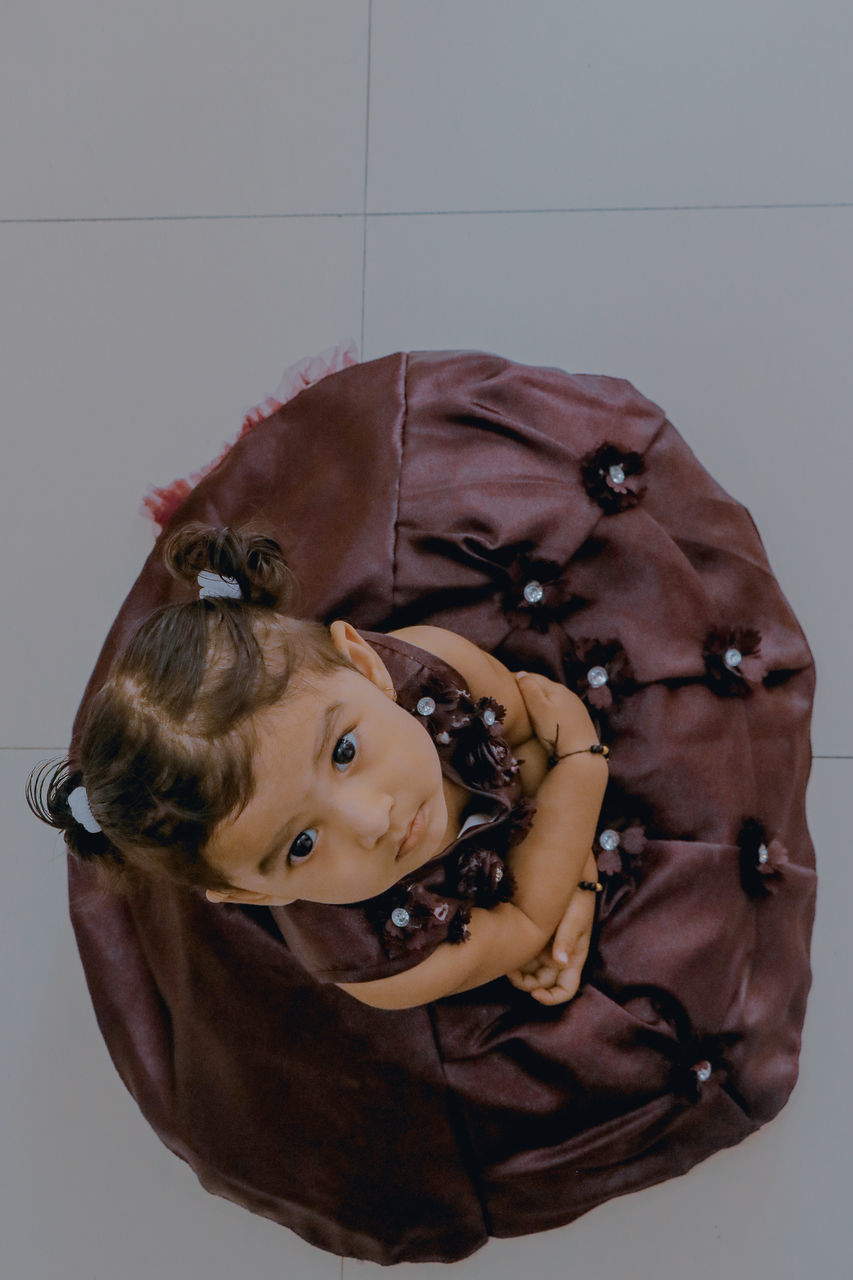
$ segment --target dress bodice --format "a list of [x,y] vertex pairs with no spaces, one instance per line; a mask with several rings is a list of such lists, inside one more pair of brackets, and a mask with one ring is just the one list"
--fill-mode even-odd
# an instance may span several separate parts
[[469,936],[467,926],[473,906],[488,908],[511,898],[515,885],[505,859],[510,848],[524,838],[532,823],[536,805],[521,795],[518,764],[500,730],[507,710],[492,698],[472,699],[459,672],[440,657],[396,637],[360,629],[360,635],[378,651],[393,680],[401,707],[424,721],[439,755],[443,776],[470,793],[456,838],[436,855],[375,898],[341,905],[300,901],[269,909],[289,948],[316,979],[325,982],[360,982],[393,975],[417,964],[442,942],[463,944]]

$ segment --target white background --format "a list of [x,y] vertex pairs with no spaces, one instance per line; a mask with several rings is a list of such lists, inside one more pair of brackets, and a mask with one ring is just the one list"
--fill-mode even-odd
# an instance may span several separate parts
[[380,1268],[316,1251],[288,1231],[203,1191],[192,1172],[160,1144],[117,1077],[98,1033],[67,916],[64,846],[24,808],[23,783],[34,762],[67,749],[73,714],[108,627],[152,544],[153,526],[138,513],[144,491],[197,469],[237,433],[245,410],[274,389],[284,367],[352,336],[364,360],[398,350],[480,348],[528,363],[629,378],[665,411],[712,474],[754,514],[775,572],[815,651],[818,678],[808,810],[821,876],[801,1079],[786,1109],[766,1129],[674,1181],[606,1204],[567,1228],[489,1245],[461,1264],[407,1267],[419,1276],[690,1280],[846,1278],[853,1264],[849,1188],[851,1125],[847,904],[853,900],[846,795],[853,782],[851,623],[853,324],[852,8],[846,0],[597,0],[146,0],[5,0],[0,21],[0,346],[4,456],[0,493],[4,553],[0,769],[6,836],[3,853],[0,1236],[8,1280],[229,1280],[236,1275],[363,1280]]

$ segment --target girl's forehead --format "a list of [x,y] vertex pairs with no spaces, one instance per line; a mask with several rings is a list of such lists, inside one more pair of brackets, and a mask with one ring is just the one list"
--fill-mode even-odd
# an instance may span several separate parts
[[260,721],[262,725],[279,728],[283,725],[311,725],[321,720],[331,705],[367,695],[374,686],[368,678],[358,671],[343,668],[331,673],[310,673],[291,681],[282,700],[262,713]]
[[308,672],[295,677],[288,686],[286,700],[300,700],[304,702],[326,702],[333,697],[341,697],[346,692],[366,692],[373,682],[357,669],[339,668],[331,672]]

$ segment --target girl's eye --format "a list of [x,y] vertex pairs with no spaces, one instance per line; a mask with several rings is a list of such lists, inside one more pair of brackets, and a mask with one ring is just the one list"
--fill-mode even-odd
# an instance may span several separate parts
[[[290,865],[299,864],[307,859],[313,851],[317,833],[315,829],[311,828],[299,833],[288,851],[287,860]],[[349,765],[357,753],[355,731],[349,731],[339,739],[332,753],[332,758],[335,764]],[[338,758],[340,748],[341,759]]]
[[313,852],[313,843],[312,834],[316,840],[316,829],[309,829],[299,833],[291,846],[287,856],[288,863],[292,865],[302,862]]
[[[357,749],[355,745],[357,741],[355,737],[354,731],[349,731],[338,740],[332,754],[333,760],[337,763],[350,764],[355,755]],[[345,744],[342,750],[343,759],[340,761],[336,760],[338,749],[343,742]]]

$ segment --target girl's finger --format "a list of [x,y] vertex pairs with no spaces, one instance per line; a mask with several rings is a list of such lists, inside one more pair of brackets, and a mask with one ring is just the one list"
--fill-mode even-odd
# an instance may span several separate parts
[[577,890],[556,929],[551,951],[554,962],[561,966],[566,964],[573,952],[591,930],[595,911],[594,895],[585,890]]
[[552,946],[551,953],[554,961],[558,967],[566,966],[577,943],[579,932],[578,923],[572,911],[571,915],[565,914],[557,929]]
[[517,682],[523,685],[524,689],[532,692],[541,693],[546,691],[547,686],[543,684],[544,678],[533,673],[525,672],[516,672],[515,675]]
[[559,987],[554,987],[546,989],[541,988],[531,993],[538,1002],[547,1005],[555,1005],[567,1002],[571,999],[574,993],[569,993]]
[[560,972],[555,985],[555,989],[563,991],[568,999],[574,996],[580,988],[583,963],[579,962],[578,964]]
[[512,980],[514,986],[521,990],[528,992],[538,985],[538,980],[535,975],[518,972],[516,977]]
[[536,972],[530,974],[522,975],[522,981],[525,990],[531,991],[541,987],[547,987],[553,985],[557,978],[558,971],[555,966],[539,968]]
[[541,1004],[547,1004],[551,1003],[550,996],[550,990],[542,988],[538,988],[530,992],[531,996]]
[[535,996],[541,1003],[552,1005],[566,1003],[576,995],[580,985],[580,977],[579,972],[570,970],[561,972],[556,983],[548,988],[539,989]]
[[550,998],[548,1002],[551,1006],[567,1003],[575,997],[576,991],[569,992],[563,989],[558,986],[552,989],[550,993]]

